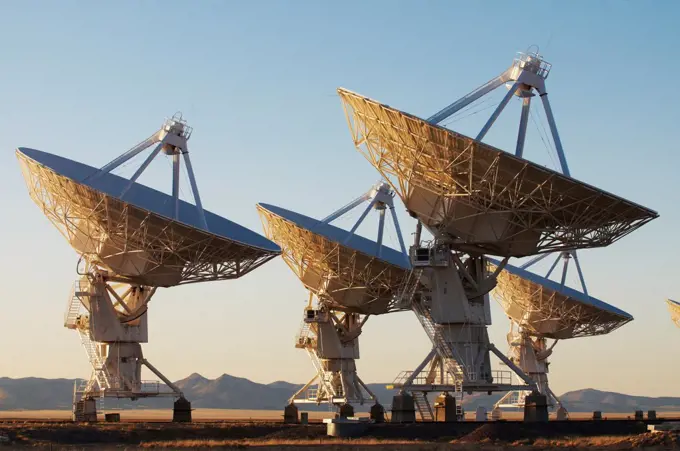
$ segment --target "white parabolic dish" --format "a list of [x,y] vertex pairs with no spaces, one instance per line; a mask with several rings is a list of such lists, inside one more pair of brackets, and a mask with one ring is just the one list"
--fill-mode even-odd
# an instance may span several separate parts
[[[634,319],[630,314],[612,305],[549,279],[511,265],[506,265],[497,278],[497,285],[492,294],[499,300],[507,315],[525,331],[534,336],[558,339],[563,339],[606,334]],[[490,270],[495,270],[500,261],[489,259]]]
[[305,286],[326,303],[337,310],[365,314],[377,314],[386,313],[392,309],[395,300],[400,294],[410,272],[410,263],[405,255],[382,244],[379,257],[377,243],[324,222],[275,206],[261,203],[257,205],[266,235],[281,247],[283,258]]
[[437,236],[450,238],[458,249],[479,254],[520,257],[546,252],[607,246],[658,216],[654,211],[481,142],[347,90],[340,88],[338,92],[342,100],[356,147],[392,186],[401,198],[409,211]]
[[77,252],[90,261],[111,271],[113,277],[132,283],[151,286],[167,287],[186,283],[237,278],[251,271],[279,254],[281,250],[275,243],[248,229],[210,212],[204,211],[208,229],[202,228],[196,206],[180,200],[178,220],[173,220],[173,202],[170,196],[136,182],[120,197],[130,181],[114,174],[107,173],[92,177],[99,169],[65,158],[30,148],[20,148],[16,151],[31,197]]

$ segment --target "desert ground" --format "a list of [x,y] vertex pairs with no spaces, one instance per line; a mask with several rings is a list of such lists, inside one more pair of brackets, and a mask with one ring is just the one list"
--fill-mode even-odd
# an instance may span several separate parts
[[[589,421],[572,421],[568,432],[561,428],[544,429],[519,422],[481,423],[468,422],[464,423],[405,425],[375,425],[361,438],[343,439],[328,437],[321,419],[333,415],[329,412],[310,412],[311,425],[283,425],[280,411],[210,409],[195,409],[193,424],[175,424],[170,422],[171,412],[164,410],[130,410],[121,412],[122,423],[75,424],[70,422],[70,412],[65,410],[21,411],[0,411],[0,449],[99,450],[198,449],[238,449],[251,448],[288,451],[329,449],[346,451],[361,450],[381,451],[389,449],[434,451],[445,450],[478,451],[572,449],[614,450],[631,449],[664,450],[680,449],[677,433],[648,433],[644,424],[631,421],[604,421],[605,427],[626,423],[624,430],[612,433],[612,427],[599,433]],[[587,420],[592,414],[584,413],[570,416],[575,420]],[[603,414],[612,420],[628,416]],[[680,417],[670,413],[662,413],[662,417]]]
[[631,449],[664,450],[669,449],[679,449],[677,435],[669,433],[640,433],[621,435],[595,435],[583,437],[557,436],[540,437],[522,430],[521,423],[511,424],[503,431],[494,430],[491,424],[476,428],[464,434],[452,427],[446,434],[434,435],[426,432],[421,439],[420,432],[408,433],[408,429],[376,428],[369,436],[353,439],[342,439],[327,437],[324,425],[292,426],[252,421],[248,423],[196,423],[192,425],[175,425],[159,423],[130,423],[83,425],[64,423],[0,423],[0,436],[7,437],[9,449],[92,450],[207,449],[215,450],[219,449],[232,450],[250,448],[270,451],[279,450],[285,451],[326,449],[347,451],[360,450],[381,451],[389,449],[429,451],[449,450],[456,451],[499,451],[509,449],[531,450],[568,449],[620,450]]

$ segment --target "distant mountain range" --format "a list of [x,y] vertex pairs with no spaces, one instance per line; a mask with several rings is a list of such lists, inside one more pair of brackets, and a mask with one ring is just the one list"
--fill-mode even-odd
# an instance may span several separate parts
[[[268,384],[261,384],[246,379],[225,374],[212,380],[195,373],[175,383],[196,408],[213,408],[263,410],[278,410],[283,408],[292,394],[303,385],[279,381]],[[71,409],[74,380],[68,379],[19,378],[21,379],[0,378],[0,410]],[[635,396],[589,389],[566,392],[560,398],[570,412],[591,412],[595,410],[611,413],[631,413],[636,410],[680,411],[680,397],[662,397],[658,398]],[[480,404],[490,410],[502,394],[475,394],[466,396],[464,404],[468,411],[475,410]],[[122,400],[115,406],[129,408],[170,408],[172,400],[168,399],[155,399],[150,398],[136,401]],[[387,390],[384,384],[367,384],[386,408],[390,406],[395,391]],[[305,410],[327,409],[327,407],[309,405]],[[356,410],[365,412],[371,405],[366,405]],[[118,403],[107,399],[107,403]]]

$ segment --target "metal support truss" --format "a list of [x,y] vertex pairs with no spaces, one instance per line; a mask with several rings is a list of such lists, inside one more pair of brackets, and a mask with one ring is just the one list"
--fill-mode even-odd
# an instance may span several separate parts
[[[544,277],[549,278],[561,259],[563,263],[562,272],[560,280],[560,286],[564,287],[566,282],[566,278],[568,270],[568,263],[573,259],[576,268],[583,293],[587,295],[588,292],[585,280],[579,260],[576,251],[563,251],[558,254]],[[551,254],[542,254],[532,259],[521,266],[522,269],[527,269],[539,262]]]
[[172,195],[174,206],[173,210],[174,214],[173,219],[179,220],[180,210],[180,157],[183,156],[189,179],[194,200],[203,229],[207,231],[208,227],[194,173],[191,164],[187,142],[191,135],[192,129],[182,117],[181,113],[177,113],[171,118],[166,120],[162,127],[148,138],[105,165],[87,179],[93,180],[114,170],[151,147],[157,145],[136,171],[120,195],[122,200],[130,188],[147,168],[153,159],[159,154],[161,150],[172,157]]
[[406,250],[397,216],[394,207],[394,193],[386,182],[377,182],[371,189],[348,204],[332,213],[321,221],[327,224],[341,217],[363,203],[368,201],[368,204],[359,218],[352,227],[348,236],[343,244],[345,244],[350,240],[372,209],[378,210],[380,215],[377,236],[378,256],[380,256],[384,232],[385,218],[385,210],[389,208],[400,247],[400,249],[404,256],[408,255]]
[[519,53],[513,62],[512,66],[499,75],[429,118],[428,122],[435,124],[440,123],[466,106],[508,82],[514,83],[475,139],[481,141],[514,94],[523,97],[522,115],[516,149],[516,155],[522,158],[531,98],[535,94],[531,91],[535,90],[541,98],[559,159],[562,173],[567,176],[571,176],[550,103],[548,99],[545,83],[551,69],[551,65],[545,61],[536,48],[536,52]]

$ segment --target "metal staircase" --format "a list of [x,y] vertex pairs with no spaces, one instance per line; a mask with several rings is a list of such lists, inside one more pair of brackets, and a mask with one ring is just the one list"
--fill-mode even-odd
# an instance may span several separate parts
[[64,326],[70,329],[77,329],[77,320],[80,315],[82,304],[81,296],[87,293],[84,291],[80,280],[77,280],[74,284],[69,297],[66,311],[64,319]]
[[419,412],[423,422],[430,422],[434,421],[434,414],[426,392],[419,391],[411,392],[415,406]]
[[82,345],[85,349],[94,372],[94,376],[99,386],[99,388],[102,392],[108,388],[111,388],[111,378],[106,368],[104,360],[101,356],[97,347],[97,343],[93,341],[90,329],[77,328],[78,332],[80,336]]
[[299,332],[296,338],[295,347],[298,348],[307,348],[311,343],[311,339],[310,334],[312,333],[311,328],[311,322],[303,321]]
[[419,283],[423,272],[423,268],[413,268],[410,272],[404,285],[404,291],[401,297],[400,301],[409,307],[413,305],[416,292],[418,291]]
[[455,388],[453,395],[456,400],[456,409],[457,415],[460,419],[463,414],[463,383],[465,379],[465,373],[463,369],[457,362],[452,349],[439,332],[431,316],[429,309],[421,302],[412,302],[412,308],[435,348],[443,366],[447,373],[453,378],[453,383]]
[[64,326],[70,329],[74,329],[78,331],[81,342],[87,354],[93,370],[93,378],[88,382],[84,392],[89,392],[93,389],[92,382],[96,380],[98,384],[100,393],[111,387],[112,380],[105,365],[105,359],[103,359],[96,343],[93,339],[89,319],[89,315],[81,312],[84,306],[83,297],[95,295],[90,291],[90,285],[78,279],[74,284],[69,297],[64,322]]
[[[337,394],[333,388],[333,373],[329,371],[324,371],[322,363],[314,349],[306,347],[309,356],[312,361],[318,376],[319,386],[323,388],[331,399],[335,397],[343,397],[342,389],[341,388]],[[317,392],[317,402],[318,400],[318,391]]]

